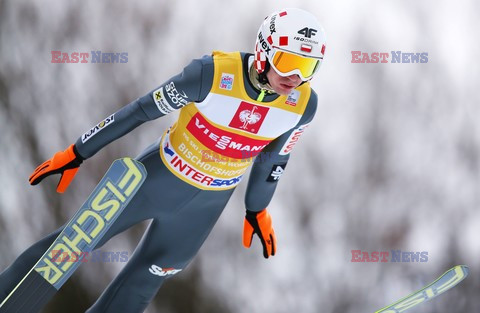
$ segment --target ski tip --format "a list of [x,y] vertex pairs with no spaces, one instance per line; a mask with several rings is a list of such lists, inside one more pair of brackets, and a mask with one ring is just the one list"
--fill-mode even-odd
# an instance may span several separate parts
[[462,271],[463,271],[464,275],[464,279],[469,273],[469,271],[470,271],[468,266],[464,265],[457,265],[451,269],[458,269]]
[[433,282],[421,289],[409,295],[386,307],[374,312],[375,313],[392,313],[403,312],[416,305],[427,301],[452,288],[457,285],[467,277],[469,273],[469,268],[465,265],[456,265],[448,270]]
[[121,161],[125,163],[134,163],[137,167],[141,168],[141,170],[146,176],[147,172],[145,166],[143,163],[135,159],[128,157],[123,157],[115,160],[116,161]]

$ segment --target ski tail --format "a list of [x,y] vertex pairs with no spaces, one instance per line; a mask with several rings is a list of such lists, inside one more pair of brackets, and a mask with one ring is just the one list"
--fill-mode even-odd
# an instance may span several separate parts
[[458,284],[468,276],[469,270],[467,266],[463,265],[457,265],[447,271],[433,282],[421,289],[401,299],[394,303],[375,312],[376,313],[402,313],[419,304],[427,301],[445,292]]
[[[123,158],[114,161],[102,179],[85,202],[75,214],[52,244],[29,272],[10,293],[0,305],[0,313],[34,313],[40,311],[49,301],[80,265],[84,252],[92,251],[134,196],[146,178],[147,173],[142,163],[130,158]],[[58,258],[59,255],[66,255],[65,258]]]

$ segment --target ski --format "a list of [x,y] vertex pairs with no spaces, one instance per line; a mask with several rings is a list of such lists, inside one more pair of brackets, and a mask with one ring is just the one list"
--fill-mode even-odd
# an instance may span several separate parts
[[401,299],[394,303],[375,312],[376,313],[401,313],[419,304],[427,301],[445,292],[459,283],[467,277],[469,270],[467,266],[463,265],[457,265],[446,272],[432,283],[417,291]]
[[130,158],[122,158],[114,161],[104,176],[85,202],[80,208],[40,259],[0,305],[0,313],[34,313],[41,310],[81,264],[81,260],[85,253],[93,250],[101,239],[125,208],[143,183],[147,174],[143,164]]

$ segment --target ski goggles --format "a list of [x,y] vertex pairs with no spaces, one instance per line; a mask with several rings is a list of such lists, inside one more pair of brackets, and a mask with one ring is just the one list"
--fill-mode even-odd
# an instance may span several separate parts
[[289,76],[293,74],[299,75],[303,81],[307,81],[314,75],[320,64],[321,59],[314,58],[308,57],[304,57],[299,55],[276,49],[273,56],[271,64],[280,76]]

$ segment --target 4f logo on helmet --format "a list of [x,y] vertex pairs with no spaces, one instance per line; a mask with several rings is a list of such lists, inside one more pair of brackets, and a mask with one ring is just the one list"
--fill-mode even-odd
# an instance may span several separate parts
[[306,27],[298,31],[298,34],[302,34],[303,35],[307,38],[311,38],[311,37],[316,35],[317,31],[316,29]]

